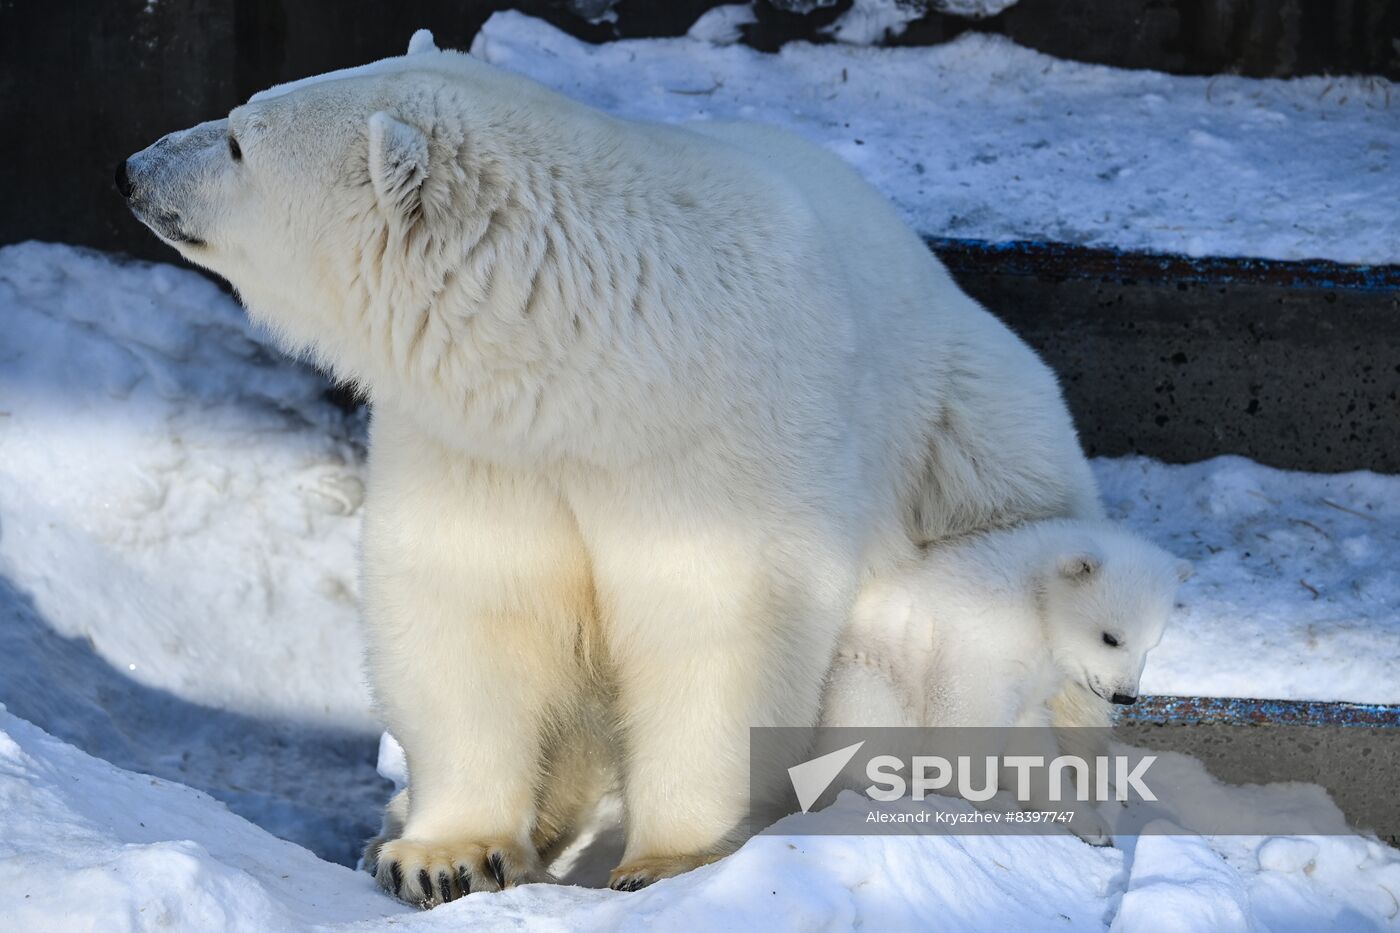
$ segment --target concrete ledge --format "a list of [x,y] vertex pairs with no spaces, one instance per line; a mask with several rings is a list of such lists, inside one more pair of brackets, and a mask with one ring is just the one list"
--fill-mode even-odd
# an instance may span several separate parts
[[1087,450],[1094,455],[1144,454],[1171,462],[1191,462],[1231,452],[1281,468],[1317,471],[1400,470],[1400,266],[1352,267],[1325,261],[1281,262],[1265,260],[1154,255],[1033,242],[998,244],[930,237],[929,246],[943,259],[961,285],[1037,348],[1060,375]]
[[1153,696],[1127,708],[1114,730],[1117,739],[1133,746],[1187,754],[1199,759],[1215,777],[1233,784],[1261,784],[1291,781],[1314,783],[1324,787],[1352,825],[1370,830],[1390,845],[1400,844],[1400,802],[1392,776],[1400,772],[1400,706],[1234,698]]

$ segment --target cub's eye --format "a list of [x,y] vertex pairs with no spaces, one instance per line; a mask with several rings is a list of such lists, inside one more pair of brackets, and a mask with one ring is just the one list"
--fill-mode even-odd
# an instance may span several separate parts
[[1120,646],[1120,642],[1118,638],[1106,632],[1102,636],[1103,643],[1108,646],[1116,648]]
[[227,138],[229,154],[234,161],[238,162],[242,160],[242,151],[236,138],[231,133]]

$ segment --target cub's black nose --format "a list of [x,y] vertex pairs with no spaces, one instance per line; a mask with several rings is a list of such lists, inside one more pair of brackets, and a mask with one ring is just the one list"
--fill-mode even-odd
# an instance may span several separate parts
[[1137,699],[1137,695],[1131,695],[1120,693],[1114,693],[1111,698],[1112,703],[1120,705],[1131,705],[1135,703]]
[[117,166],[115,174],[115,184],[118,191],[123,197],[129,199],[133,191],[133,186],[130,181],[127,168],[127,164],[128,160],[124,159]]

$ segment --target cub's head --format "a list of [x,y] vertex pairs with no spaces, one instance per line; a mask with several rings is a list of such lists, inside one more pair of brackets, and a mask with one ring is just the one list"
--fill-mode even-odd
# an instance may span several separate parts
[[1098,525],[1071,528],[1063,535],[1055,535],[1049,543],[1050,559],[1041,584],[1042,610],[1054,659],[1065,674],[1105,700],[1120,704],[1131,704],[1138,698],[1140,678],[1147,654],[1161,640],[1178,588],[1193,572],[1190,564],[1127,532]]

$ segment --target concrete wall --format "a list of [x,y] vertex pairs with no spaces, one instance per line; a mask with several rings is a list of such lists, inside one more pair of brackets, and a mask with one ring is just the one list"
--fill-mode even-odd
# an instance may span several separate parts
[[1044,244],[987,245],[937,239],[931,243],[964,288],[1026,338],[1059,373],[1087,450],[1096,455],[1144,454],[1182,463],[1229,452],[1285,468],[1324,471],[1363,469],[1400,473],[1400,266],[1368,269],[1318,262],[1286,262],[1146,256]]

